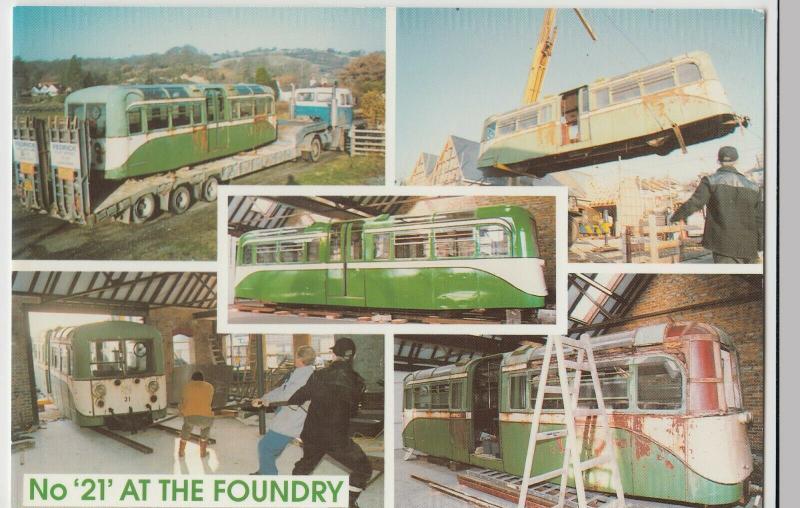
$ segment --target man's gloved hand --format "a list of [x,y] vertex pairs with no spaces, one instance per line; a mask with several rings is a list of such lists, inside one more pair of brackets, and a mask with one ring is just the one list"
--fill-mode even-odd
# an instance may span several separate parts
[[261,399],[253,399],[250,401],[250,405],[255,408],[260,408],[265,406],[264,401]]

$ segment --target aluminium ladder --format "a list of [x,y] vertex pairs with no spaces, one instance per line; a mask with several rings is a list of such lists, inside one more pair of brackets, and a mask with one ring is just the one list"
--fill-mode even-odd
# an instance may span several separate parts
[[[617,497],[615,504],[618,508],[625,508],[625,502],[612,433],[602,393],[589,335],[585,334],[578,340],[554,335],[548,336],[542,362],[532,423],[517,508],[525,508],[528,490],[531,485],[550,480],[560,476],[560,485],[558,507],[564,507],[570,468],[573,475],[579,508],[587,508],[583,475],[585,471],[605,465],[610,467],[612,484]],[[561,438],[566,437],[567,445],[564,450],[563,466],[559,469],[532,476],[531,471],[537,442]],[[596,426],[604,432],[605,445],[599,455],[581,462],[582,446],[578,443],[575,418],[596,415]],[[539,427],[545,393],[562,395],[565,429],[539,432]],[[597,409],[586,409],[577,407],[583,372],[590,372]],[[559,385],[548,385],[547,382],[553,350],[556,354]],[[567,368],[573,371],[572,388],[570,388]],[[575,356],[574,360],[565,359],[566,355]],[[570,351],[565,353],[565,345]]]

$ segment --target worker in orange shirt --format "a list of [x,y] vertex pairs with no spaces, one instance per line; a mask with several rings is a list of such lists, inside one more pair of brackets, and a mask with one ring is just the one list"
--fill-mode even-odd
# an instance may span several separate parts
[[192,429],[196,426],[200,428],[200,457],[206,457],[208,440],[214,417],[211,405],[214,393],[214,389],[212,385],[204,380],[202,372],[197,371],[192,374],[191,379],[183,388],[182,401],[179,408],[183,418],[183,423],[179,448],[179,456],[184,458],[186,444],[190,437]]

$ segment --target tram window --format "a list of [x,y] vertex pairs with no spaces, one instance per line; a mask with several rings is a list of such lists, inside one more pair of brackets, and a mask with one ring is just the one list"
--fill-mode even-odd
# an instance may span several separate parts
[[121,345],[119,340],[98,340],[90,343],[90,370],[94,376],[99,377],[110,376],[124,373]]
[[260,245],[256,247],[256,263],[259,264],[275,263],[277,260],[277,244],[273,243],[269,244]]
[[235,120],[240,118],[240,102],[236,101],[232,101],[230,104],[231,115],[231,119]]
[[141,374],[146,373],[152,370],[153,359],[152,344],[152,340],[125,340],[125,366],[126,374]]
[[267,112],[270,114],[275,114],[275,103],[273,99],[274,98],[268,97],[266,98],[267,106]]
[[242,265],[249,265],[253,264],[253,258],[254,246],[250,245],[243,246],[242,257]]
[[597,109],[605,107],[610,104],[610,99],[609,90],[606,86],[605,88],[598,89],[593,91],[593,109]]
[[700,81],[702,78],[699,68],[695,63],[687,62],[688,63],[683,63],[677,66],[677,74],[679,83],[683,85]]
[[527,113],[519,117],[518,124],[519,129],[523,130],[531,128],[539,124],[539,110]]
[[176,104],[171,107],[171,115],[172,127],[179,127],[191,124],[191,119],[188,104]]
[[372,259],[389,259],[390,243],[390,233],[379,233],[372,236],[373,244],[373,250],[374,248]]
[[316,94],[316,101],[319,102],[326,103],[330,103],[332,100],[332,94],[329,92],[321,92]]
[[641,92],[638,81],[634,79],[631,79],[612,85],[611,89],[612,103],[618,103],[634,99],[640,97]]
[[480,226],[478,231],[479,239],[479,255],[482,257],[506,257],[510,255],[510,236],[508,231],[502,226],[490,225]]
[[650,358],[637,365],[637,404],[640,409],[663,410],[679,409],[682,405],[682,377],[680,368],[672,359],[663,358]]
[[526,409],[527,405],[526,396],[526,387],[527,377],[526,373],[521,375],[514,375],[509,378],[509,408],[513,410],[516,409]]
[[404,388],[404,409],[412,409],[413,405],[412,391],[410,388],[406,388],[405,390]]
[[255,114],[258,115],[264,115],[266,112],[266,99],[262,98],[260,98],[255,100]]
[[350,231],[350,239],[349,260],[361,260],[363,257],[363,225],[360,223],[352,223]]
[[436,230],[434,238],[435,250],[435,254],[437,258],[460,257],[473,257],[475,253],[475,246],[474,229],[471,227],[467,228],[460,228]]
[[431,395],[431,409],[449,409],[449,401],[450,387],[449,383],[442,383],[440,384],[432,385],[430,389]]
[[169,127],[168,108],[164,105],[152,105],[147,108],[147,127],[148,131],[152,131],[156,130],[165,129]]
[[291,241],[284,241],[280,243],[280,262],[291,263],[303,262],[303,242]]
[[299,102],[313,102],[314,98],[314,96],[312,92],[298,92],[296,95],[296,101]]
[[87,104],[87,110],[88,114],[87,119],[90,129],[90,136],[95,139],[100,138],[104,138],[106,134],[106,109],[105,104]]
[[493,140],[496,134],[496,123],[492,122],[485,128],[483,141],[489,141]]
[[[542,405],[542,409],[563,409],[563,400],[560,393],[545,393]],[[539,372],[531,376],[530,381],[530,389],[529,393],[530,401],[530,407],[535,409],[536,397],[538,393],[539,377],[541,366],[538,366]],[[560,383],[557,369],[551,368],[548,374],[547,385],[552,386],[559,386]],[[571,384],[572,375],[568,375],[569,377],[568,384]]]
[[395,252],[395,259],[419,259],[428,257],[430,249],[430,231],[409,231],[411,232],[396,233],[394,238]]
[[127,112],[128,125],[128,129],[129,135],[132,135],[142,133],[143,129],[142,120],[142,112],[141,108],[134,108]]
[[454,382],[451,385],[450,401],[450,405],[451,409],[463,409],[463,402],[462,404],[464,389],[464,381]]
[[[629,389],[628,385],[629,373],[629,366],[626,364],[616,364],[612,365],[606,365],[597,368],[598,375],[605,404],[607,408],[616,409],[627,409],[629,406]],[[591,376],[587,373],[583,373],[582,375],[578,406],[584,408],[597,408],[597,403]]]
[[584,113],[589,111],[589,101],[588,88],[585,87],[580,90],[580,113]]
[[254,107],[252,100],[244,100],[239,102],[239,112],[240,118],[249,118],[253,117]]
[[341,236],[342,224],[335,224],[331,226],[329,245],[330,251],[330,261],[341,261]]
[[497,135],[501,136],[512,133],[516,130],[516,119],[511,119],[497,124]]
[[320,259],[320,238],[313,238],[308,242],[307,247],[307,258],[308,262],[318,262]]
[[669,89],[674,88],[675,84],[674,77],[671,69],[666,69],[647,75],[642,78],[642,82],[645,94],[650,94]]
[[419,385],[414,388],[414,409],[429,409],[430,407],[431,397],[430,390],[428,385]]
[[742,405],[741,400],[741,395],[738,380],[738,373],[736,359],[735,355],[733,355],[728,351],[720,350],[723,375],[723,381],[726,404],[729,409],[741,409]]
[[191,105],[192,122],[194,125],[203,124],[202,113],[202,106],[200,102],[196,102]]

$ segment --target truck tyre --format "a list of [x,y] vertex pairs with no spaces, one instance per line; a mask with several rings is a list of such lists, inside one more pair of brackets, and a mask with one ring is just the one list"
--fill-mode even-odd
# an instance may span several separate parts
[[202,189],[202,197],[205,201],[210,202],[216,201],[217,197],[218,189],[218,180],[214,177],[209,177],[204,183]]
[[141,223],[145,222],[154,216],[156,209],[156,201],[154,195],[150,193],[142,195],[138,198],[132,207],[131,216],[133,223]]
[[169,203],[169,207],[172,212],[177,215],[184,213],[191,205],[191,191],[185,186],[181,185],[173,190],[170,195]]
[[319,137],[314,137],[310,144],[309,159],[312,162],[317,162],[320,158],[322,150],[322,145]]

